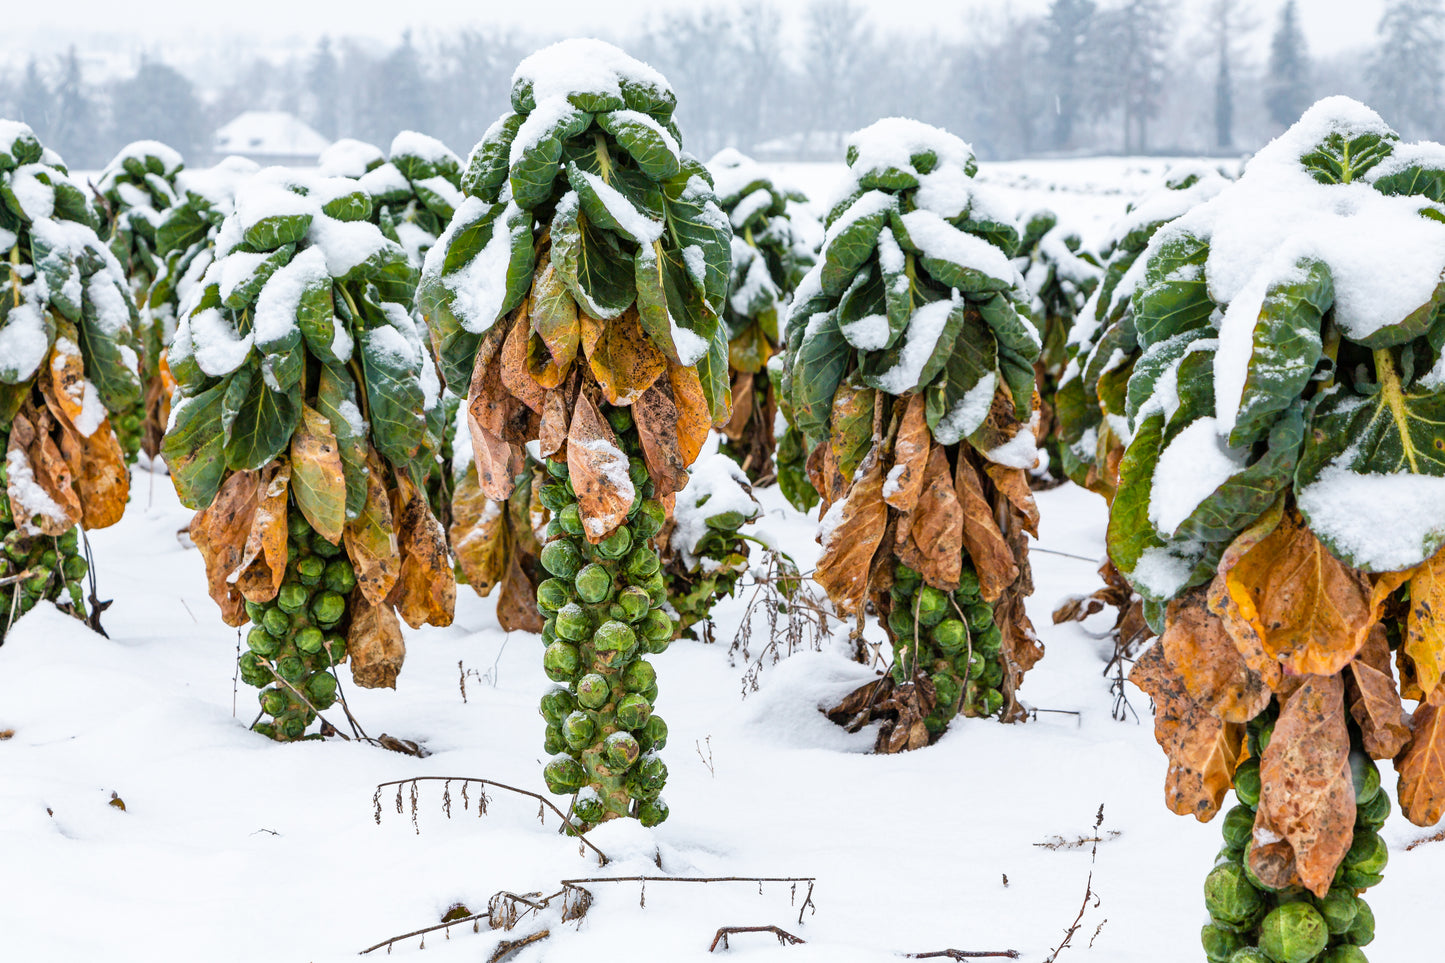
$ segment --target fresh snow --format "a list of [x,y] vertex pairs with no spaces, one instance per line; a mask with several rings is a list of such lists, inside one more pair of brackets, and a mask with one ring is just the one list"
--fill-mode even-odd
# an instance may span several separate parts
[[917,209],[901,216],[909,238],[924,256],[943,260],[978,271],[988,277],[1022,284],[1022,279],[1017,270],[1002,250],[987,241],[958,229],[931,210]]
[[890,394],[900,395],[917,387],[923,368],[937,347],[949,316],[962,299],[955,291],[952,298],[928,303],[914,310],[904,334],[904,343],[896,363],[877,377],[877,386]]
[[1313,529],[1348,552],[1359,566],[1371,571],[1391,571],[1416,566],[1432,556],[1445,541],[1445,478],[1403,472],[1394,474],[1358,473],[1338,461],[1327,466],[1313,483],[1297,491],[1298,504]]
[[582,92],[621,97],[621,84],[625,82],[647,86],[660,90],[671,90],[664,77],[648,65],[631,57],[618,48],[603,41],[589,38],[579,38],[561,41],[537,51],[522,60],[514,73],[512,81],[514,87],[520,82],[531,83],[535,102],[540,109],[544,101],[565,99],[568,94]]
[[1194,510],[1244,466],[1244,452],[1231,451],[1221,438],[1222,431],[1215,418],[1204,416],[1186,426],[1161,452],[1153,476],[1149,504],[1149,519],[1161,533],[1172,535]]
[[709,531],[707,519],[729,512],[737,512],[746,518],[752,518],[762,510],[753,496],[747,476],[733,460],[722,454],[704,454],[690,467],[688,484],[676,495],[674,513],[675,525],[672,532],[670,544],[689,568],[696,564],[699,544]]

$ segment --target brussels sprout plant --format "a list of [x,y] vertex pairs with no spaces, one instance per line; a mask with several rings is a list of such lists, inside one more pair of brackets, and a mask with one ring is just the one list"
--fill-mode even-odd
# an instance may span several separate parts
[[1022,606],[1032,589],[1024,535],[1037,524],[1026,472],[1036,464],[1034,365],[1041,341],[1028,316],[1022,279],[1010,259],[1021,239],[1011,214],[972,178],[977,167],[971,149],[956,137],[918,122],[890,118],[851,136],[847,153],[851,184],[830,214],[820,261],[802,282],[789,314],[791,376],[787,383],[796,424],[806,443],[810,478],[823,499],[822,554],[815,576],[842,614],[861,616],[867,600],[875,606],[893,643],[896,722],[880,734],[879,748],[892,751],[927,745],[957,714],[1023,716],[1016,694],[1023,675],[1043,654]]
[[43,147],[27,125],[0,119],[0,440],[5,447],[0,517],[0,642],[14,620],[43,600],[58,600],[79,618],[87,617],[80,581],[87,573],[87,561],[80,552],[78,526],[95,530],[118,522],[127,502],[130,476],[111,419],[131,410],[141,396],[135,332],[138,317],[122,266],[97,233],[101,223],[86,194],[70,180],[61,158]]
[[449,384],[469,383],[467,412],[480,490],[499,504],[515,494],[528,442],[546,466],[533,480],[540,503],[552,514],[539,560],[551,577],[537,587],[546,673],[560,685],[542,699],[549,789],[574,796],[573,812],[581,827],[627,815],[655,825],[668,815],[660,795],[667,769],[656,753],[666,740],[666,725],[652,711],[657,690],[654,671],[642,654],[663,651],[674,635],[655,538],[711,426],[725,423],[729,411],[728,338],[721,316],[729,278],[731,231],[704,166],[683,151],[672,117],[676,97],[660,74],[603,42],[574,39],[545,49],[523,60],[512,80],[512,111],[497,121],[473,151],[461,182],[466,198],[426,260],[420,297]]
[[256,729],[281,741],[299,738],[336,696],[332,667],[349,655],[354,680],[364,686],[393,686],[405,652],[397,613],[413,627],[450,624],[455,592],[443,530],[430,511],[422,485],[435,463],[441,417],[438,380],[421,334],[407,309],[418,276],[401,248],[369,221],[372,199],[354,179],[313,177],[273,167],[244,184],[216,239],[215,258],[185,301],[168,362],[179,387],[163,450],[182,503],[197,510],[190,533],[205,557],[211,592],[228,624],[252,623],[241,665],[242,678],[259,688],[265,720]]
[[[1444,640],[1433,617],[1445,531],[1440,495],[1445,489],[1445,318],[1445,147],[1405,143],[1371,110],[1345,98],[1329,98],[1313,106],[1296,125],[1253,157],[1239,180],[1155,233],[1140,259],[1130,313],[1140,351],[1122,397],[1131,440],[1123,454],[1107,532],[1110,555],[1141,596],[1161,640],[1142,657],[1131,676],[1157,703],[1156,736],[1172,760],[1165,795],[1172,810],[1209,820],[1232,784],[1239,802],[1224,820],[1226,848],[1205,889],[1212,921],[1202,935],[1210,960],[1363,960],[1374,918],[1358,894],[1380,881],[1388,852],[1378,832],[1390,807],[1373,760],[1395,759],[1402,810],[1410,821],[1429,826],[1445,808],[1445,786],[1430,763],[1445,747],[1437,707]],[[1404,699],[1421,703],[1407,716]]]

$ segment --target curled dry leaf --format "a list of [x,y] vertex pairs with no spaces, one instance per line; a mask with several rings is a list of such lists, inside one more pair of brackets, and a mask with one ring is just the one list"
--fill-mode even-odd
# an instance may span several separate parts
[[730,441],[737,442],[743,439],[746,428],[753,415],[755,405],[753,396],[754,376],[752,372],[741,371],[735,373],[731,387],[734,404],[729,421],[721,428],[722,432]]
[[14,416],[11,426],[7,452],[8,479],[7,490],[12,512],[18,527],[51,536],[59,536],[81,521],[83,512],[73,485],[73,476],[62,454],[49,433],[51,418],[47,411],[36,411],[27,403],[26,409]]
[[189,526],[190,537],[201,553],[206,569],[209,594],[221,609],[223,619],[228,625],[239,626],[249,620],[244,608],[244,599],[231,579],[240,569],[260,494],[260,477],[256,471],[232,472],[224,481],[211,504],[194,515]]
[[1027,712],[1016,697],[1024,677],[1043,657],[1046,649],[1038,637],[1026,612],[1023,594],[1017,586],[1007,591],[995,608],[995,621],[1000,627],[1003,638],[1000,650],[1005,672],[1001,688],[1005,701],[1003,721],[1014,722],[1026,718]]
[[522,565],[520,552],[513,550],[508,552],[507,565],[498,595],[497,606],[497,616],[499,624],[504,631],[521,631],[537,633],[543,629],[543,620],[536,604],[536,587],[528,577]]
[[292,489],[298,507],[312,528],[333,545],[339,544],[345,527],[346,487],[340,451],[330,420],[308,405],[303,405],[301,421],[293,435],[290,448],[292,472]]
[[368,448],[368,468],[366,501],[359,515],[345,524],[344,543],[355,570],[359,590],[372,605],[382,605],[399,577],[401,563],[398,542],[390,501],[385,485],[386,469],[375,450]]
[[509,497],[515,486],[513,467],[518,456],[506,439],[511,420],[523,406],[510,395],[502,381],[501,351],[503,339],[509,329],[506,324],[497,324],[486,335],[479,346],[467,400],[467,422],[481,489],[488,497],[501,501]]
[[929,744],[929,734],[924,720],[934,709],[937,697],[931,681],[923,675],[912,681],[899,685],[890,677],[885,675],[852,691],[838,704],[825,713],[830,720],[851,732],[855,732],[872,723],[879,723],[874,752],[889,754],[921,748]]
[[695,368],[668,362],[668,377],[674,402],[678,410],[678,444],[686,464],[691,465],[697,458],[708,436],[710,429],[714,426],[700,378]]
[[1245,729],[1243,725],[1225,722],[1194,702],[1181,679],[1169,664],[1161,645],[1155,644],[1142,655],[1129,675],[1129,680],[1149,695],[1155,704],[1155,737],[1170,762],[1165,784],[1166,805],[1177,814],[1195,816],[1201,823],[1212,819],[1232,785],[1233,773],[1243,747]]
[[1273,690],[1277,691],[1282,684],[1283,670],[1279,662],[1267,653],[1253,622],[1246,618],[1239,605],[1229,591],[1227,583],[1228,575],[1245,555],[1276,528],[1283,516],[1283,499],[1279,499],[1226,548],[1217,567],[1215,578],[1211,581],[1208,594],[1210,609],[1220,616],[1237,649],[1249,667]]
[[1424,696],[1429,697],[1436,689],[1445,671],[1445,549],[1415,568],[1406,571],[1385,573],[1377,577],[1371,598],[1372,612],[1377,618],[1388,599],[1400,586],[1409,583],[1408,616],[1400,652],[1413,663],[1413,676]]
[[813,578],[825,591],[840,614],[846,616],[860,612],[867,596],[870,568],[888,522],[888,509],[881,497],[883,479],[881,459],[876,444],[864,460],[860,474],[843,500],[833,504],[824,518],[818,539],[823,549]]
[[347,647],[353,678],[357,685],[367,688],[395,688],[396,679],[405,659],[405,645],[399,621],[389,604],[372,604],[363,593],[355,591],[350,600],[351,619],[347,637]]
[[674,400],[669,379],[657,379],[631,407],[638,431],[647,468],[659,494],[673,494],[686,486],[688,479],[687,465],[679,442],[679,412]]
[[955,490],[963,511],[963,528],[962,539],[979,578],[982,598],[988,602],[996,601],[1003,592],[1019,578],[1021,572],[1014,553],[995,519],[994,509],[985,496],[980,478],[965,450],[961,446],[956,470]]
[[80,522],[88,531],[108,527],[120,521],[128,500],[130,478],[123,451],[108,418],[102,418],[98,424],[89,425],[89,435],[81,431],[76,420],[83,417],[85,393],[90,392],[93,404],[95,389],[84,378],[80,354],[60,351],[63,340],[57,340],[49,366],[42,370],[37,387],[59,431],[58,447],[70,471],[73,485],[82,513]]
[[1272,693],[1261,677],[1250,668],[1233,643],[1221,618],[1208,609],[1206,588],[1199,587],[1169,603],[1161,645],[1165,656],[1183,683],[1191,698],[1204,709],[1227,722],[1245,723],[1268,707]]
[[1293,675],[1335,675],[1346,665],[1364,645],[1371,626],[1371,587],[1365,576],[1336,559],[1316,537],[1298,513],[1290,511],[1274,530],[1243,554],[1226,575],[1226,590],[1235,607],[1236,618],[1230,630],[1245,622],[1268,655]]
[[626,520],[635,496],[635,490],[629,475],[629,459],[618,445],[611,428],[584,390],[579,393],[569,429],[567,456],[569,476],[577,497],[585,535],[594,545]]
[[[1001,383],[998,387],[992,400],[989,411],[983,423],[970,437],[970,441],[981,451],[991,451],[1009,444],[1020,431],[1031,431],[1029,425],[1019,421],[1016,416],[1015,407],[1007,386]],[[1040,405],[1038,393],[1034,392],[1033,407],[1036,412]]]
[[486,597],[506,573],[509,549],[507,535],[506,515],[499,503],[487,498],[478,485],[475,466],[471,466],[454,488],[450,540],[457,563],[470,586],[479,596]]
[[[78,336],[72,324],[64,321],[59,327],[59,334],[52,348],[49,363],[42,371],[40,380],[42,392],[58,420],[73,428],[84,419],[86,394],[92,395],[92,404],[96,400],[95,389],[85,377],[83,357],[78,347]],[[91,424],[92,433],[101,429]]]
[[951,592],[958,588],[963,557],[964,522],[963,509],[955,491],[947,456],[943,447],[935,446],[928,458],[921,494],[914,499],[914,507],[899,519],[896,536],[896,554],[906,564],[919,571],[927,584]]
[[1355,819],[1355,794],[1349,762],[1350,740],[1345,720],[1343,684],[1340,675],[1309,675],[1285,701],[1260,763],[1261,791],[1254,829],[1255,846],[1250,850],[1250,865],[1261,881],[1276,888],[1303,885],[1320,898],[1328,892],[1336,870],[1351,846]]
[[[556,386],[567,375],[579,350],[580,336],[578,309],[550,257],[545,256],[550,247],[539,253],[538,261],[542,266],[535,272],[531,296],[527,303],[531,326],[536,335],[529,347],[529,368],[537,381],[545,387]],[[545,359],[537,349],[536,341],[541,342],[546,352]]]
[[1411,739],[1408,747],[1395,763],[1399,777],[1398,796],[1402,812],[1415,826],[1431,826],[1445,816],[1445,713],[1441,707],[1426,703],[1417,708],[1411,721]]
[[916,505],[924,487],[932,439],[926,421],[926,406],[921,393],[908,396],[898,428],[893,447],[893,464],[888,476],[891,483],[883,498],[889,506],[903,512],[909,512]]
[[[1384,671],[1358,657],[1347,666],[1348,691],[1350,712],[1361,731],[1365,751],[1374,759],[1387,759],[1395,757],[1411,738],[1408,722],[1387,658]],[[1380,635],[1384,634],[1383,627],[1376,625]]]
[[247,539],[236,585],[246,599],[257,604],[268,602],[276,596],[285,577],[288,558],[288,534],[287,511],[289,498],[290,464],[282,460],[260,470],[260,491],[258,503]]
[[432,513],[424,493],[419,490],[404,470],[396,473],[396,501],[395,510],[397,539],[401,562],[398,578],[389,598],[401,617],[414,629],[425,625],[448,626],[453,621],[456,593],[455,581],[444,529]]
[[990,461],[984,464],[985,471],[994,484],[995,488],[1009,503],[1015,510],[1021,519],[1023,528],[1034,538],[1038,538],[1039,513],[1027,473],[1021,469],[1005,467]]
[[669,361],[642,328],[635,304],[611,321],[598,321],[583,315],[581,319],[582,344],[590,368],[609,404],[620,406],[632,405],[667,369]]
[[577,378],[548,392],[543,407],[539,428],[539,438],[540,454],[543,459],[548,459],[565,449],[571,413],[577,389]]
[[502,385],[509,394],[527,407],[541,414],[547,390],[533,378],[528,366],[528,348],[532,332],[527,314],[518,310],[514,315],[501,352],[500,367]]

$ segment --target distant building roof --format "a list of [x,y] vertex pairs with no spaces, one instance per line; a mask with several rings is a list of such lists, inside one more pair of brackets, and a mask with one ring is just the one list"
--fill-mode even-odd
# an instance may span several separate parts
[[219,154],[236,154],[257,159],[307,157],[313,158],[330,144],[327,139],[294,115],[283,111],[245,111],[217,131],[214,136],[214,150]]

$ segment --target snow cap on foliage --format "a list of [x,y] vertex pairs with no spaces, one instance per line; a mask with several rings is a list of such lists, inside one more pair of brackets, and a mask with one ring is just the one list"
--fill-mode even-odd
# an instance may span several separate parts
[[676,495],[674,514],[675,525],[672,532],[670,544],[690,569],[697,564],[700,543],[710,530],[709,522],[731,512],[747,521],[755,519],[762,511],[754,497],[746,474],[733,460],[720,453],[700,456],[691,468],[687,485]]
[[386,162],[386,156],[378,146],[352,138],[343,138],[327,146],[318,157],[318,172],[323,176],[334,176],[358,178]]
[[538,108],[546,101],[558,98],[565,100],[583,97],[622,99],[624,86],[649,88],[672,98],[672,89],[662,74],[613,45],[594,38],[573,38],[556,43],[535,52],[521,61],[513,74],[512,83],[514,106],[522,97]]

